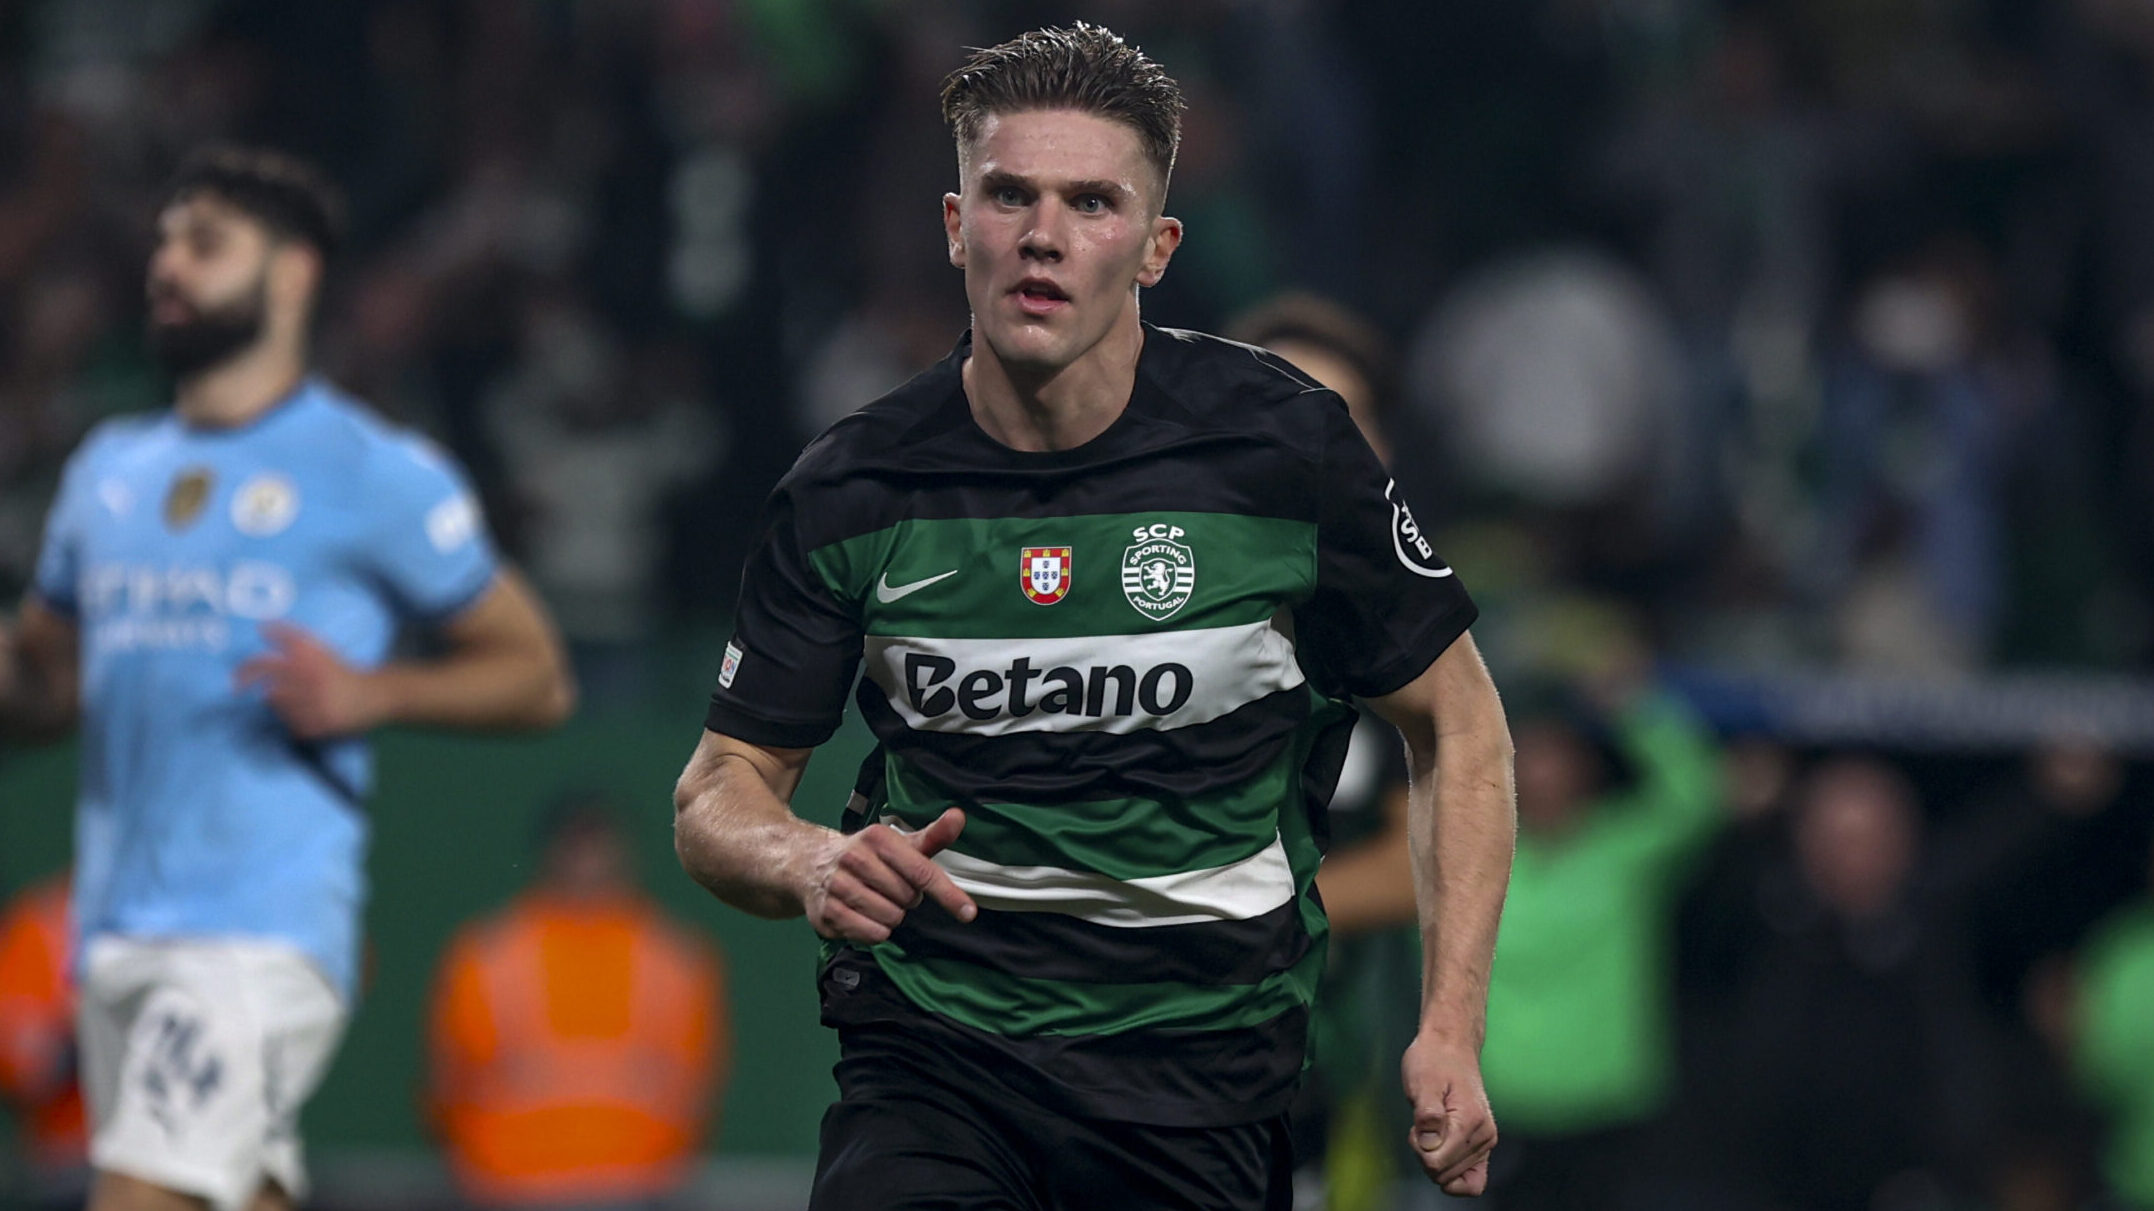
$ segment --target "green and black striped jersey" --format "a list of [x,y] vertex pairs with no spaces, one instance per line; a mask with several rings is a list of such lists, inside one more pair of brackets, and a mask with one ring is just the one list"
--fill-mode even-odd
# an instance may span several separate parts
[[1082,1114],[1172,1126],[1250,1121],[1282,1111],[1300,1070],[1327,926],[1312,885],[1326,835],[1325,812],[1354,718],[1350,698],[1393,692],[1421,673],[1474,619],[1472,601],[1426,540],[1339,400],[1267,352],[1205,336],[1147,326],[1135,387],[1123,415],[1082,448],[1046,453],[1011,451],[977,428],[960,383],[968,346],[812,442],[773,493],[707,720],[709,729],[768,746],[811,747],[830,737],[857,675],[857,705],[880,741],[845,823],[921,828],[953,804],[967,813],[965,831],[937,860],[982,909],[968,925],[926,902],[881,946],[830,946],[824,974],[824,1020],[842,1027],[885,1021],[960,1034],[997,1057],[1000,1077]]

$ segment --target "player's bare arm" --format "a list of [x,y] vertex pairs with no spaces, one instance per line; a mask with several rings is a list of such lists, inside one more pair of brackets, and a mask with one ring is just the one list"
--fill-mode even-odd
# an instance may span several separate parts
[[1380,806],[1383,816],[1383,830],[1365,841],[1327,856],[1318,874],[1318,888],[1333,935],[1339,937],[1415,921],[1417,909],[1411,856],[1409,791],[1400,784],[1385,791]]
[[80,703],[79,636],[74,623],[45,605],[34,593],[27,596],[12,629],[0,621],[0,734],[28,740],[55,740],[71,731],[77,721]]
[[1486,1189],[1487,1161],[1498,1135],[1480,1075],[1479,1050],[1484,1034],[1488,982],[1516,838],[1510,737],[1496,691],[1470,635],[1463,635],[1414,682],[1370,704],[1402,733],[1408,748],[1410,825],[1423,951],[1424,984],[1419,1029],[1401,1064],[1406,1091],[1414,1106],[1414,1150],[1428,1174],[1453,1195],[1478,1195]]
[[931,858],[956,838],[964,826],[964,813],[952,807],[925,829],[909,834],[876,824],[849,835],[800,819],[788,805],[813,750],[765,747],[707,730],[676,784],[675,846],[684,870],[726,903],[757,916],[776,918],[804,915],[822,936],[868,943],[882,942],[926,896],[964,921],[977,915],[973,902]]
[[310,633],[289,625],[265,624],[272,651],[247,662],[237,673],[242,687],[257,686],[294,734],[307,739],[354,734],[392,723],[471,729],[541,729],[559,724],[573,711],[575,689],[557,632],[532,590],[519,574],[504,569],[474,603],[442,625],[438,633],[447,650],[434,659],[388,664],[373,670],[354,669]]

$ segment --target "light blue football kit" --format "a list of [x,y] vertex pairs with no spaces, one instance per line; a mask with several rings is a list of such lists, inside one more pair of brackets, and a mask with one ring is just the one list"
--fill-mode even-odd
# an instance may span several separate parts
[[312,378],[258,419],[231,430],[194,427],[171,413],[107,422],[72,457],[48,521],[34,591],[80,630],[83,698],[75,895],[78,949],[101,934],[140,939],[236,938],[287,943],[309,957],[349,1003],[353,993],[368,827],[362,804],[373,778],[369,750],[358,737],[309,744],[290,734],[258,688],[237,686],[240,665],[272,649],[263,624],[282,621],[314,635],[353,667],[372,668],[386,660],[401,623],[445,620],[476,600],[495,579],[496,559],[462,473],[434,446],[385,422],[323,382]]

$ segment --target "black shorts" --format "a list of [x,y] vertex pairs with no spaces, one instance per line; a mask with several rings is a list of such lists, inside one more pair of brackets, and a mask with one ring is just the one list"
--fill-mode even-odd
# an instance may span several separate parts
[[835,1069],[841,1094],[822,1119],[819,1160],[809,1211],[1290,1211],[1292,1158],[1285,1115],[1226,1127],[1167,1127],[1079,1118],[1040,1106],[997,1083],[951,1078],[970,1066],[938,1056],[932,1043],[908,1038],[900,1027],[868,1027],[841,1032],[843,1056]]

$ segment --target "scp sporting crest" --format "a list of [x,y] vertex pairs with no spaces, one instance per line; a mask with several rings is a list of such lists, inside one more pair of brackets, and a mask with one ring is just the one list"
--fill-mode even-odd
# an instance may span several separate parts
[[1152,621],[1164,620],[1179,611],[1193,594],[1196,573],[1192,548],[1179,541],[1187,533],[1179,526],[1159,523],[1134,528],[1135,542],[1125,550],[1121,565],[1121,582],[1125,596],[1133,607]]

